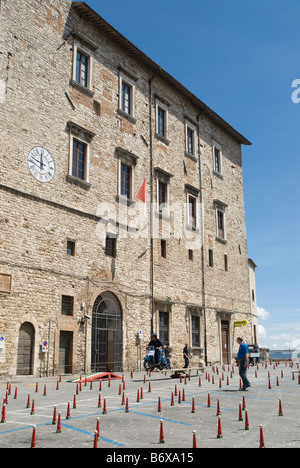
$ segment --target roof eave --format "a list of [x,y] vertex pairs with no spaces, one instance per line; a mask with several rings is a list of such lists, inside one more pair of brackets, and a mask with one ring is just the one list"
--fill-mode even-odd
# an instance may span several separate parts
[[157,76],[159,76],[175,88],[199,109],[199,113],[208,117],[226,132],[232,136],[236,141],[243,145],[252,145],[252,143],[236,130],[216,113],[211,109],[196,96],[179,82],[171,75],[163,69],[155,62],[130,41],[112,26],[96,12],[85,2],[73,2],[72,6],[74,10],[97,26],[100,26],[103,31],[133,56],[140,60]]

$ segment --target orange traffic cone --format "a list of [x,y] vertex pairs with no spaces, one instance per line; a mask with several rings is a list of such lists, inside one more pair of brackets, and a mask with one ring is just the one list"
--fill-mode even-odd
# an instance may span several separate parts
[[160,444],[164,444],[165,443],[164,432],[163,424],[163,420],[161,420],[160,423]]

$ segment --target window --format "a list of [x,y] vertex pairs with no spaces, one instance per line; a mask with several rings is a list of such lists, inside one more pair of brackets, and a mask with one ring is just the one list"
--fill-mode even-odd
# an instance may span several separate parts
[[221,173],[221,154],[219,149],[217,148],[215,148],[215,170],[217,173]]
[[137,77],[131,71],[126,69],[122,65],[119,68],[119,114],[128,119],[133,123],[137,122],[136,121],[135,116],[135,94]]
[[194,155],[194,131],[190,128],[188,128],[187,131],[187,152],[192,155]]
[[228,272],[228,257],[225,253],[224,258],[224,267],[226,272]]
[[70,121],[67,124],[70,136],[69,165],[68,174],[66,178],[67,181],[88,190],[91,186],[89,178],[90,178],[90,145],[95,134]]
[[131,102],[132,96],[131,98],[132,93],[132,89],[131,86],[130,86],[124,82],[122,82],[122,96],[121,107],[122,111],[130,115],[131,113]]
[[196,230],[197,225],[197,221],[196,206],[197,206],[196,199],[193,197],[189,195],[188,196],[188,225],[194,230]]
[[165,258],[166,260],[167,256],[167,241],[162,239],[161,242],[161,257]]
[[213,250],[211,249],[209,249],[209,266],[212,267],[213,267],[214,264],[213,259]]
[[193,261],[193,250],[188,250],[188,256],[190,261]]
[[67,255],[70,256],[75,256],[75,247],[76,243],[75,241],[67,240]]
[[159,336],[160,340],[164,346],[168,344],[169,342],[169,313],[163,312],[159,312]]
[[116,258],[116,247],[117,239],[111,235],[107,235],[106,238],[105,255],[114,258]]
[[131,167],[128,166],[122,163],[121,164],[121,180],[120,195],[125,197],[129,199],[131,198]]
[[73,147],[72,168],[72,176],[82,180],[85,180],[86,168],[86,163],[87,145],[75,139],[73,139]]
[[216,240],[224,244],[226,244],[226,228],[225,211],[228,206],[226,204],[219,200],[214,200],[214,207],[216,211]]
[[167,184],[161,181],[159,181],[159,210],[162,211],[163,209],[163,204],[164,206],[167,202]]
[[194,316],[192,316],[192,347],[199,348],[200,348],[200,317]]
[[170,188],[170,182],[173,175],[157,167],[154,168],[156,181],[157,199],[157,214],[162,217],[170,217],[169,206],[170,198],[169,194]]
[[170,104],[170,103],[163,98],[159,96],[156,95],[156,132],[155,137],[164,143],[164,144],[169,145],[168,134],[168,111]]
[[218,177],[223,178],[222,175],[222,149],[220,145],[218,143],[214,142],[213,143],[213,168],[215,175],[220,176]]
[[68,296],[62,296],[61,313],[61,315],[68,316],[73,316],[74,304],[74,297]]
[[133,199],[135,192],[135,168],[138,162],[139,157],[127,151],[120,147],[116,148],[116,155],[118,159],[118,182],[117,201],[129,205],[133,203]]
[[166,111],[159,107],[158,106],[157,121],[157,131],[158,135],[162,137],[166,137]]
[[70,82],[71,86],[75,87],[82,92],[91,97],[93,96],[93,56],[98,47],[97,45],[82,37],[78,33],[73,32],[74,41],[73,48],[73,63],[72,78]]
[[78,50],[77,50],[76,71],[76,82],[85,87],[89,86],[88,85],[88,71],[89,57]]
[[197,128],[197,124],[192,123],[191,121],[186,119],[185,124],[185,152],[186,156],[192,157],[193,160],[196,160],[196,142]]
[[217,236],[222,239],[225,239],[225,227],[224,212],[218,209],[217,210]]

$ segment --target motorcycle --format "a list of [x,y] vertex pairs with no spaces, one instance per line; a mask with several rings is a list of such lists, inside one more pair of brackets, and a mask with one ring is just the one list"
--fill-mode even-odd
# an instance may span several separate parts
[[151,346],[147,348],[147,353],[145,357],[144,358],[144,367],[146,371],[149,370],[153,371],[156,367],[157,368],[162,371],[162,370],[167,369],[170,367],[162,355],[162,353],[160,350],[160,359],[158,363],[155,362],[155,347]]

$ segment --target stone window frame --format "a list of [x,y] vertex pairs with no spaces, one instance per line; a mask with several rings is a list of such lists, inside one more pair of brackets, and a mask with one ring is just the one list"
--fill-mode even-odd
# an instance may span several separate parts
[[[127,118],[131,123],[135,124],[137,120],[136,121],[135,114],[135,106],[136,90],[136,86],[138,78],[135,74],[127,69],[123,66],[119,66],[119,92],[118,113],[123,117]],[[123,89],[123,83],[127,85],[131,89],[130,96],[130,113],[128,113],[122,109]]]
[[[170,218],[170,182],[173,175],[158,167],[154,167],[154,172],[156,180],[156,197],[157,195],[156,210],[157,214],[161,217],[168,219]],[[160,182],[166,185],[166,201],[163,207],[162,208],[159,204],[159,186]]]
[[[91,97],[94,95],[93,86],[93,78],[94,58],[94,54],[98,47],[94,44],[89,41],[78,34],[74,32],[73,37],[74,37],[73,46],[73,55],[72,78],[70,84]],[[76,80],[77,56],[78,51],[80,52],[88,58],[87,73],[87,84],[88,85],[84,86]]]
[[[203,350],[203,338],[202,334],[203,326],[203,310],[198,306],[192,306],[192,305],[187,307],[188,312],[189,328],[190,344],[191,344],[190,348],[194,350]],[[200,346],[193,346],[193,336],[192,321],[192,317],[196,317],[199,318],[199,336]]]
[[[199,199],[200,189],[197,188],[189,184],[185,184],[186,202],[186,227],[188,230],[192,230],[198,233],[200,232],[200,201]],[[190,221],[189,202],[189,198],[193,198],[196,202],[196,226],[193,226],[191,222]]]
[[[67,181],[75,184],[87,189],[91,188],[90,177],[90,146],[95,134],[73,122],[68,122],[67,125],[70,137],[69,142],[69,156],[68,173],[66,179]],[[73,176],[73,152],[74,140],[75,140],[85,145],[85,171],[83,180]]]
[[[155,299],[155,317],[154,315],[157,334],[159,338],[159,327],[160,323],[159,316],[160,313],[168,313],[169,315],[169,333],[168,342],[170,344],[170,348],[172,348],[172,341],[173,319],[172,306],[176,303],[172,302],[171,297],[170,299],[169,297],[167,302],[163,300],[157,299]],[[168,343],[163,343],[165,347]]]
[[[215,217],[216,221],[216,240],[224,244],[228,243],[227,242],[226,233],[227,235],[226,222],[226,208],[229,206],[223,202],[219,200],[214,200]],[[224,235],[223,237],[219,235],[219,223],[218,214],[220,213],[222,214],[223,222],[223,227]]]
[[[139,158],[138,156],[120,147],[116,148],[116,156],[118,160],[118,170],[117,193],[117,201],[120,203],[124,203],[128,205],[134,204],[135,190],[135,168],[138,162]],[[130,194],[129,198],[121,195],[121,168],[122,164],[126,166],[130,167],[131,171],[130,176]]]
[[[185,156],[189,157],[190,158],[196,162],[197,160],[197,143],[198,131],[197,124],[192,121],[189,117],[185,116]],[[189,143],[188,132],[191,131],[193,135],[193,143],[192,154],[189,150]]]
[[[221,144],[217,143],[214,139],[213,141],[212,151],[213,165],[213,174],[220,178],[220,179],[224,179],[223,170],[223,152]],[[219,170],[217,170],[216,162],[216,158],[215,151],[218,150],[219,152]]]
[[[157,95],[155,95],[155,113],[156,127],[155,138],[156,138],[168,146],[170,144],[169,135],[169,111],[170,103],[164,99]],[[158,130],[159,130],[158,125],[159,127],[159,118],[158,114],[160,108],[164,113],[164,135],[161,135]]]

